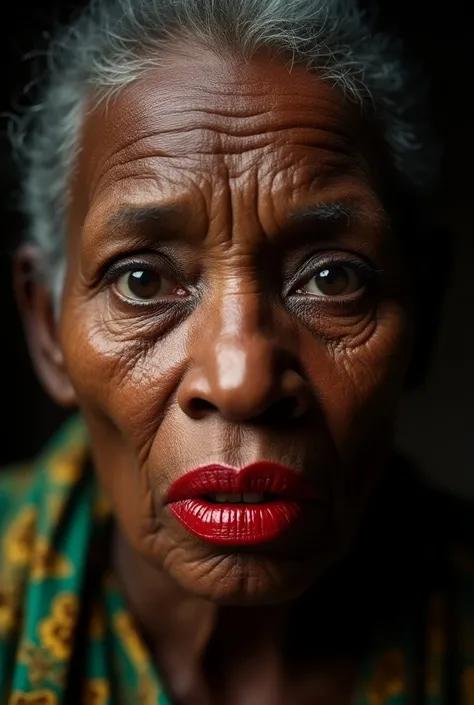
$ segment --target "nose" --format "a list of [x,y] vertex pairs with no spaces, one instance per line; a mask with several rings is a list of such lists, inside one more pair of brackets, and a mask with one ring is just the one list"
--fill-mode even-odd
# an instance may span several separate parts
[[178,393],[178,404],[189,417],[198,419],[213,413],[219,413],[224,419],[234,422],[271,421],[280,423],[301,417],[308,411],[311,401],[311,390],[299,370],[297,358],[282,344],[284,335],[279,338],[268,330],[268,325],[264,327],[244,319],[239,326],[235,320],[231,326],[219,325],[208,335],[201,333],[194,337],[195,353],[192,357],[194,362],[182,381]]

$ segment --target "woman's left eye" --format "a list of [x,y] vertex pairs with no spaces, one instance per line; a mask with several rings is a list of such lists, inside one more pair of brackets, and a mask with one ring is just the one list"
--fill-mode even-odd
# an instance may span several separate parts
[[299,293],[306,293],[315,296],[327,298],[337,298],[347,296],[357,292],[363,288],[365,283],[362,273],[358,272],[356,267],[339,264],[323,265],[304,285],[299,288]]
[[125,297],[137,301],[150,301],[177,293],[181,292],[179,285],[176,281],[162,275],[154,269],[138,268],[126,271],[116,279],[116,287],[120,294]]

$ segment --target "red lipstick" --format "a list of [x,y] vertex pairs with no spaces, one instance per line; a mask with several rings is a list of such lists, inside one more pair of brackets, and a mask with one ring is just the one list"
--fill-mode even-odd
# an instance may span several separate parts
[[275,463],[262,461],[240,469],[219,465],[211,465],[191,471],[173,483],[166,497],[165,502],[173,514],[187,530],[205,542],[221,545],[237,546],[254,545],[272,541],[278,538],[299,522],[312,500],[319,499],[307,480],[293,470]]

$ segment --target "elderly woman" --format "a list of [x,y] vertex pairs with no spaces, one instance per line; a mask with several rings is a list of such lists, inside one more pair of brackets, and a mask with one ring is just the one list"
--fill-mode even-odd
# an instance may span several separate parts
[[468,705],[474,702],[474,636],[469,614],[469,560],[451,547],[463,515],[432,495],[391,455],[394,418],[409,368],[416,331],[416,291],[421,290],[416,227],[406,214],[428,184],[431,166],[408,113],[414,94],[391,40],[372,31],[367,17],[347,0],[99,0],[54,42],[41,102],[17,123],[16,138],[24,159],[24,205],[31,226],[14,264],[16,287],[32,357],[43,386],[60,405],[80,409],[36,463],[3,472],[1,484],[0,702],[10,705],[140,704],[211,705]]

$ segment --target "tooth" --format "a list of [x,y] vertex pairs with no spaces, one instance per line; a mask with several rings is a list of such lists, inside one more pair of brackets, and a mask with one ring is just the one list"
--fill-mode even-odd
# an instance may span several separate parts
[[243,496],[243,502],[250,503],[259,503],[263,501],[263,494],[259,493],[244,493]]
[[260,493],[216,493],[209,496],[212,501],[220,503],[240,503],[242,502],[253,503],[264,502],[264,495]]
[[223,503],[228,501],[227,496],[228,498],[228,495],[224,493],[218,493],[213,497],[214,499],[214,501],[219,502],[223,502]]

